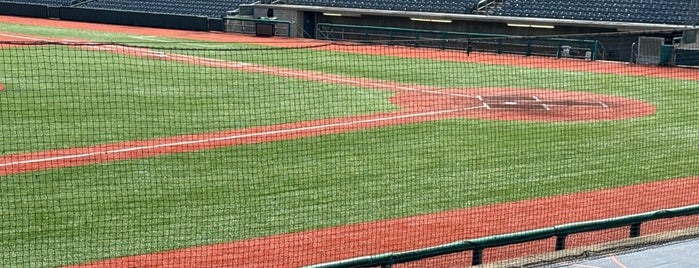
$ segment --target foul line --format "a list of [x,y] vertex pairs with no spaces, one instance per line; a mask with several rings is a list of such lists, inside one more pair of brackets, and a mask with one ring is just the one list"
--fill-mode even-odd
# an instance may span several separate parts
[[90,157],[98,155],[130,152],[154,149],[158,148],[171,147],[196,144],[209,143],[219,141],[240,139],[244,138],[257,137],[281,134],[286,134],[314,130],[318,130],[337,127],[348,126],[360,124],[372,123],[427,116],[433,116],[476,109],[485,108],[482,106],[473,107],[445,110],[429,112],[410,114],[363,120],[314,126],[287,129],[261,132],[221,137],[188,141],[169,143],[158,144],[149,146],[143,146],[120,149],[62,156],[42,158],[5,163],[0,164],[0,167],[4,167],[16,165],[38,163],[79,158]]
[[[280,76],[284,76],[324,82],[332,82],[374,88],[399,90],[459,97],[476,98],[472,96],[411,87],[389,82],[373,81],[369,79],[342,77],[337,75],[318,73],[307,71],[296,71],[284,68],[269,67],[240,62],[236,62],[170,53],[166,53],[147,48],[138,48],[109,44],[102,44],[98,46],[83,47],[88,49],[135,56],[195,64],[207,66],[229,68],[251,72],[260,72]],[[212,138],[152,145],[68,155],[31,159],[0,164],[0,167],[6,167],[25,164],[31,164],[72,159],[76,159],[108,154],[114,154],[188,145],[210,143],[221,141],[294,133],[312,130],[317,130],[368,123],[373,123],[427,116],[432,116],[488,107],[482,104],[481,106],[408,114],[363,120],[306,127],[286,129]],[[20,39],[48,42],[56,42],[50,39],[0,33],[0,35]],[[61,39],[62,44],[70,45],[85,41],[69,39]],[[94,149],[107,145],[115,145],[120,143],[97,145]],[[49,150],[42,153],[57,152],[61,150]],[[26,156],[33,153],[13,155],[16,157],[21,155]],[[4,157],[11,159],[12,154]],[[164,137],[163,139],[176,137]],[[236,131],[246,131],[242,129]]]
[[[406,91],[412,91],[437,95],[443,95],[468,98],[478,98],[478,96],[473,96],[461,94],[396,85],[390,83],[363,81],[359,78],[341,77],[336,75],[319,73],[293,71],[288,69],[251,64],[252,63],[236,62],[193,56],[178,54],[161,52],[146,48],[135,48],[118,45],[103,44],[105,46],[85,47],[88,49],[118,53],[118,49],[125,51],[137,53],[147,57],[156,57],[164,60],[181,61],[192,64],[226,68],[233,68],[244,71],[253,71],[266,73],[276,75],[280,75],[324,82],[333,82],[365,87],[387,89],[396,89]],[[0,33],[0,35],[20,39],[25,39],[34,41],[55,42],[55,40],[32,37]],[[71,39],[60,39],[65,44],[78,43],[83,41]]]

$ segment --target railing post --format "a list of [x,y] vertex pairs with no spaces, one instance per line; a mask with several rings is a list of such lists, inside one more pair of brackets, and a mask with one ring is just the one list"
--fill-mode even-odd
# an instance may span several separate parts
[[478,265],[482,264],[483,260],[483,252],[484,248],[475,248],[474,250],[473,248],[472,261],[472,265]]
[[630,224],[630,233],[629,237],[631,238],[638,237],[641,235],[641,223]]
[[596,39],[593,43],[592,53],[591,60],[594,61],[595,61],[597,57],[599,41],[597,40]]
[[443,32],[442,34],[441,43],[441,49],[446,49],[447,36],[446,33]]
[[421,32],[416,32],[415,38],[416,42],[415,40],[415,46],[416,48],[419,47],[420,33]]
[[555,249],[556,251],[563,250],[566,248],[566,241],[567,235],[564,234],[556,236]]
[[559,40],[557,43],[557,51],[556,58],[561,58],[562,56],[562,44]]

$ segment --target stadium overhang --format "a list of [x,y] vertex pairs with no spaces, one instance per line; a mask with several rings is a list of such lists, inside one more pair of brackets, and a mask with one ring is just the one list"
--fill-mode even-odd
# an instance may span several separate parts
[[658,30],[683,29],[687,27],[683,25],[659,24],[645,23],[602,21],[576,20],[566,19],[534,18],[520,17],[465,14],[440,13],[405,11],[362,9],[352,8],[330,7],[296,5],[278,4],[252,4],[256,7],[263,8],[269,8],[281,10],[288,10],[305,11],[332,14],[336,16],[349,16],[356,17],[366,15],[392,17],[397,17],[418,18],[425,21],[464,21],[485,22],[502,23],[516,25],[544,25],[556,27],[560,26],[589,27],[614,29],[621,31]]

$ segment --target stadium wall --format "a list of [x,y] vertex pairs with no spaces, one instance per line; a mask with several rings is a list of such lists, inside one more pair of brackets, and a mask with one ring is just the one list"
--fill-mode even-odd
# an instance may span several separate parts
[[137,26],[203,31],[224,31],[222,18],[209,18],[201,16],[194,16],[170,14],[126,11],[72,7],[68,6],[50,6],[37,4],[15,3],[0,1],[0,15],[5,15],[29,17],[42,18],[55,18],[65,20]]
[[675,60],[676,58],[675,64],[677,65],[688,66],[699,66],[699,50],[687,49],[677,49],[676,51]]
[[61,7],[60,12],[60,18],[67,20],[113,24],[163,28],[205,31],[209,30],[207,17],[199,16],[192,16],[168,14],[156,13],[121,11],[99,9],[68,7]]
[[49,17],[49,13],[47,5],[31,4],[22,4],[18,3],[4,2],[0,1],[0,15],[22,16],[25,17],[46,18]]

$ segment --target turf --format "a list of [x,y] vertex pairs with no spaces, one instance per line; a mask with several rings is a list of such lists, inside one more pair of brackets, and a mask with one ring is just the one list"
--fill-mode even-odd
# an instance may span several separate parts
[[[265,75],[165,61],[144,59],[69,47],[40,46],[27,48],[0,49],[0,63],[7,68],[0,76],[7,89],[0,100],[0,113],[6,123],[0,131],[3,137],[18,136],[22,139],[0,139],[3,154],[41,150],[76,147],[110,142],[125,141],[268,125],[369,113],[398,109],[386,101],[390,92],[308,81],[276,77]],[[50,53],[58,55],[51,58]]]
[[[516,87],[570,90],[617,95],[643,100],[656,105],[657,113],[648,117],[597,123],[541,123],[456,119],[372,129],[330,135],[13,175],[0,177],[0,216],[13,219],[0,221],[0,263],[7,266],[51,266],[271,235],[598,189],[696,175],[698,127],[694,121],[699,115],[692,100],[699,98],[699,87],[692,81],[561,71],[505,66],[371,56],[312,50],[268,50],[247,46],[244,50],[170,50],[178,53],[438,87]],[[0,48],[0,82],[7,86],[0,94],[0,147],[4,154],[253,126],[396,110],[387,100],[391,93],[375,90],[117,55],[68,47]],[[49,29],[47,33],[78,38],[109,40],[108,34]],[[2,30],[38,34],[41,29],[15,26]],[[58,51],[65,57],[48,57]]]

